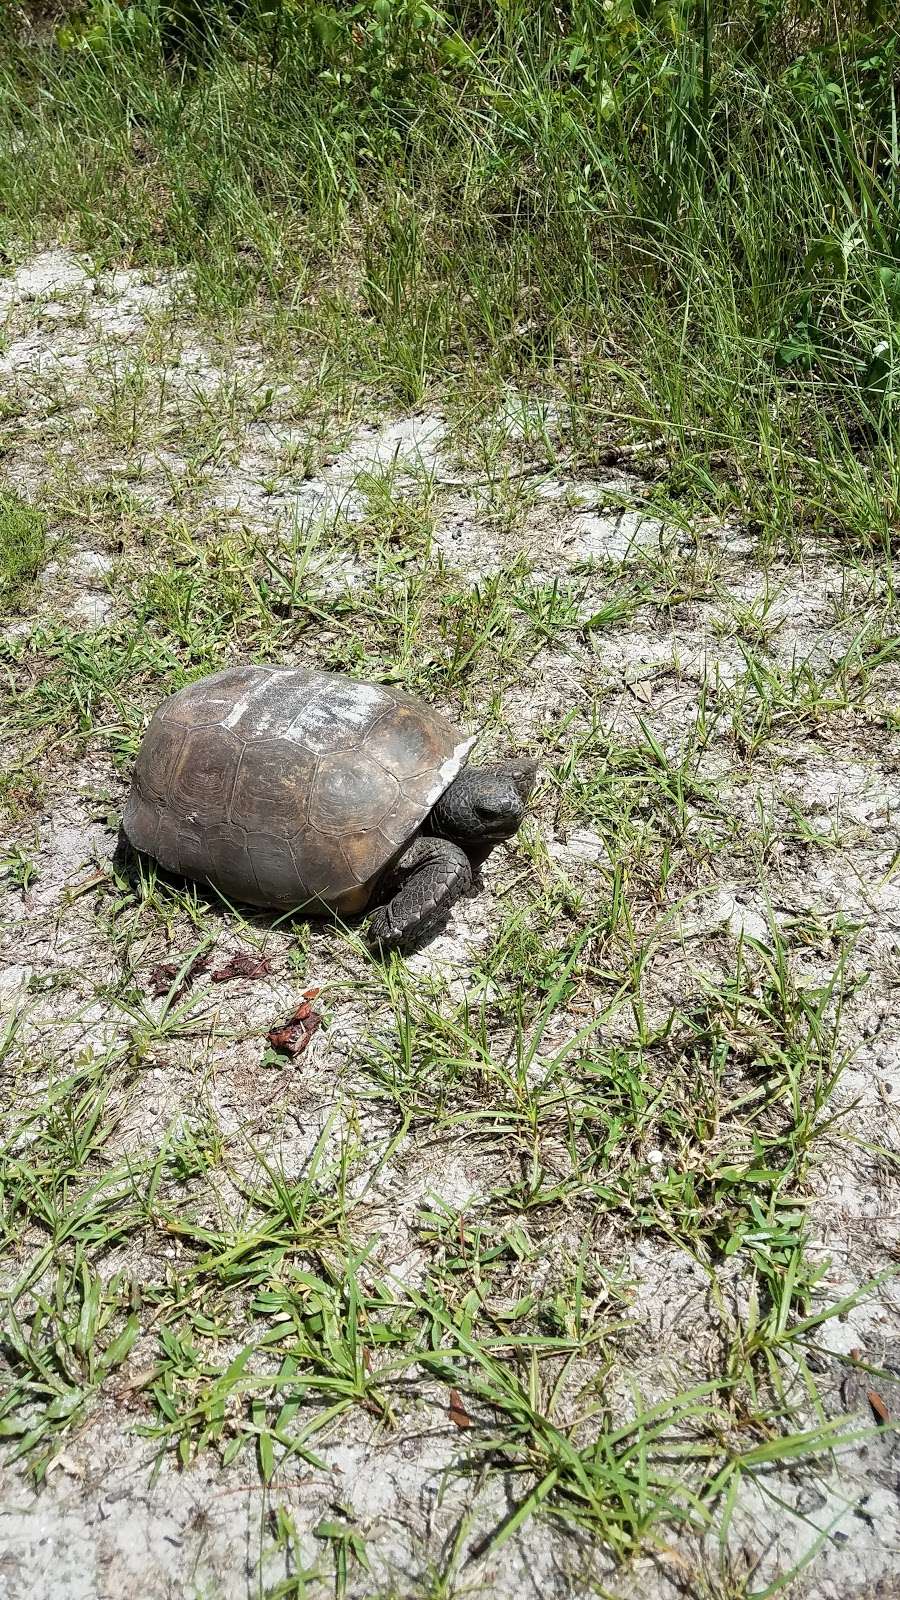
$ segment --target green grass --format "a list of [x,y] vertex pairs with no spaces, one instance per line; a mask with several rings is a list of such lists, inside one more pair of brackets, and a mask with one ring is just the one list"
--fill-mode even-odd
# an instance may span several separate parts
[[[678,945],[680,920],[730,871],[757,872],[780,829],[762,808],[754,831],[705,767],[710,752],[728,750],[731,776],[767,769],[777,732],[870,726],[872,698],[895,655],[890,612],[874,582],[845,649],[824,668],[776,662],[767,652],[766,607],[733,610],[746,668],[731,689],[698,687],[690,726],[665,739],[645,705],[630,734],[612,732],[599,710],[598,647],[621,627],[652,626],[677,595],[717,593],[689,556],[658,555],[630,567],[538,581],[523,557],[474,583],[434,549],[435,485],[398,482],[394,471],[362,478],[363,517],[313,523],[277,540],[80,486],[72,477],[47,491],[52,515],[89,518],[95,539],[121,547],[115,621],[88,632],[51,617],[5,642],[6,726],[27,764],[49,751],[54,783],[84,755],[125,774],[150,707],[182,681],[242,656],[313,659],[392,679],[484,718],[493,737],[506,738],[504,695],[555,651],[591,690],[535,736],[543,755],[542,824],[528,823],[511,864],[519,889],[500,905],[461,1000],[397,962],[372,968],[351,936],[298,933],[293,972],[328,950],[324,1010],[349,1003],[363,1027],[338,1107],[299,1175],[280,1166],[280,1131],[293,1086],[280,1086],[266,1127],[225,1131],[206,1087],[210,1055],[254,1044],[257,1074],[267,1071],[259,1022],[222,1023],[210,989],[179,991],[184,971],[223,931],[204,894],[103,869],[63,910],[88,965],[103,951],[113,974],[88,989],[115,1024],[117,1043],[73,1062],[64,1042],[37,1058],[27,1032],[30,1011],[52,995],[57,1028],[77,1026],[65,972],[39,976],[7,1030],[3,1067],[9,1114],[0,1155],[0,1202],[10,1276],[1,1434],[40,1482],[107,1396],[125,1394],[139,1434],[187,1466],[204,1452],[256,1472],[273,1495],[297,1467],[323,1472],[323,1445],[359,1413],[386,1434],[443,1421],[442,1397],[457,1389],[472,1420],[459,1469],[502,1473],[513,1494],[510,1513],[479,1537],[485,1557],[547,1514],[624,1564],[683,1536],[717,1532],[727,1548],[731,1515],[747,1479],[767,1493],[776,1467],[826,1466],[858,1426],[832,1414],[820,1384],[822,1326],[849,1306],[828,1301],[808,1244],[817,1173],[845,1133],[834,1107],[843,1069],[842,1010],[853,993],[853,919],[802,922],[738,944],[732,970],[704,976],[692,998],[658,1012],[653,965]],[[700,1370],[667,1372],[623,1400],[615,1387],[632,1368],[640,1335],[624,1261],[637,1240],[687,1253],[709,1286],[712,1343]],[[384,1168],[420,1160],[436,1138],[484,1162],[485,1190],[475,1209],[429,1199],[415,1223],[425,1281],[414,1289],[384,1269],[367,1207]],[[188,1065],[184,1112],[123,1157],[117,1134],[155,1063]],[[548,816],[558,832],[587,827],[603,842],[599,859],[569,878],[543,844]],[[291,935],[256,916],[229,923],[243,943],[288,955]],[[339,1573],[360,1560],[362,1534],[342,1520],[321,1537]],[[3,862],[11,886],[26,896],[48,857],[16,845]],[[161,1003],[148,999],[148,972],[163,946],[180,971]],[[831,967],[813,981],[794,958],[825,943]],[[331,573],[342,560],[361,561],[366,582],[335,589]],[[793,825],[805,846],[831,849],[795,806]],[[134,438],[138,450],[159,410],[151,389]],[[140,1250],[141,1282],[111,1259]],[[114,819],[116,807],[97,795],[93,814]],[[122,444],[107,414],[109,449]]]
[[[0,243],[13,263],[55,237],[85,249],[95,264],[185,268],[191,313],[163,312],[126,351],[104,345],[72,383],[38,371],[0,419],[4,448],[18,449],[20,415],[39,405],[71,452],[48,452],[39,515],[8,495],[0,503],[4,598],[21,600],[29,626],[2,639],[4,799],[18,833],[0,859],[9,901],[65,940],[67,964],[37,964],[1,1036],[0,1226],[5,1269],[0,1439],[41,1483],[112,1400],[148,1444],[186,1467],[205,1453],[266,1486],[268,1540],[287,1565],[271,1596],[375,1591],[365,1529],[340,1505],[308,1537],[280,1495],[297,1471],[321,1474],[329,1441],[362,1420],[384,1441],[443,1429],[472,1497],[442,1552],[423,1552],[418,1592],[450,1600],[509,1539],[559,1529],[621,1565],[705,1543],[698,1594],[758,1596],[755,1558],[735,1546],[736,1511],[748,1482],[776,1505],[780,1473],[827,1473],[858,1421],[836,1413],[827,1326],[858,1298],[830,1298],[816,1228],[819,1179],[854,1148],[889,1166],[896,1158],[858,1131],[844,1088],[847,1013],[873,967],[858,913],[821,911],[814,884],[866,834],[852,816],[822,819],[778,777],[796,749],[872,761],[891,732],[898,635],[891,560],[898,522],[898,144],[890,86],[897,44],[876,5],[863,17],[781,6],[534,4],[309,8],[222,15],[197,51],[149,6],[87,6],[60,29],[0,46]],[[109,863],[123,783],[151,708],[180,684],[235,659],[304,660],[407,686],[483,730],[485,744],[537,750],[543,768],[536,812],[501,863],[463,983],[368,960],[354,932],[275,926],[145,872],[132,880]],[[289,991],[321,977],[330,1116],[299,1156],[296,1132],[321,1087],[265,1052],[276,995],[180,986],[196,954],[227,938],[270,956]],[[277,511],[346,444],[358,420],[423,403],[443,411],[461,476],[367,469],[353,486],[361,511],[275,524]],[[617,462],[641,483],[596,494],[666,520],[663,544],[623,565],[520,553],[521,530],[560,519],[542,480],[602,479]],[[43,563],[46,521],[115,556],[110,622],[90,630],[27,585]],[[707,1299],[691,1355],[650,1348],[629,1262],[636,1247],[694,1271]],[[787,655],[777,602],[824,540],[844,578],[808,648]],[[297,436],[261,468],[265,526],[223,517],[210,490],[269,423]],[[36,831],[37,804],[108,827],[99,863],[56,890],[56,844]],[[733,676],[655,665],[654,645],[710,606]],[[440,540],[441,518],[461,481],[498,559],[487,576],[454,564]],[[762,935],[689,931],[723,881],[774,907]],[[413,1282],[384,1263],[385,1205],[424,1171],[428,1187],[404,1227],[421,1271]],[[734,570],[714,537],[723,523],[752,533],[763,593],[736,599]],[[216,384],[173,391],[169,354],[188,337],[222,360]],[[479,1174],[474,1201],[447,1199],[442,1167],[461,1153]],[[474,1531],[484,1483],[509,1489],[509,1512]],[[165,996],[150,998],[150,973],[164,959],[180,972]],[[151,456],[169,447],[185,470],[162,487]],[[246,343],[265,359],[264,380],[229,363]],[[577,829],[596,843],[583,858],[553,853]],[[615,653],[633,630],[646,645],[622,673]],[[777,901],[785,854],[803,903]],[[457,1435],[446,1408],[455,1389],[472,1424]],[[41,329],[41,306],[17,306],[10,324]],[[158,1072],[177,1107],[147,1111]],[[859,855],[868,890],[877,842],[869,833]],[[237,1121],[222,1118],[219,1076],[232,1088]],[[656,709],[659,681],[690,713]]]
[[47,539],[46,520],[42,513],[14,494],[3,492],[0,496],[0,602],[9,605],[38,574],[44,565]]
[[875,7],[866,17],[749,1],[723,17],[710,0],[674,0],[654,10],[622,0],[610,9],[586,0],[566,11],[541,4],[437,7],[401,0],[389,6],[278,9],[214,25],[218,46],[185,63],[162,55],[153,6],[87,9],[87,22],[42,45],[7,43],[0,64],[3,80],[0,185],[10,246],[61,224],[99,256],[184,264],[217,319],[254,314],[272,340],[296,346],[408,405],[439,383],[476,392],[525,377],[568,407],[567,439],[576,461],[588,467],[611,441],[658,441],[667,498],[751,515],[777,541],[811,528],[885,547],[898,510],[897,361],[900,348],[898,146],[891,90],[897,38]]
[[[805,1259],[807,1181],[841,1063],[834,1053],[843,969],[819,989],[795,989],[781,945],[764,958],[767,983],[756,992],[741,967],[732,985],[710,993],[697,1015],[677,1017],[631,1050],[603,1045],[601,1028],[627,997],[553,1054],[545,1042],[569,993],[587,981],[588,939],[580,938],[531,1023],[517,1010],[504,1049],[488,1031],[488,1014],[427,997],[399,963],[368,977],[394,1013],[359,1065],[355,1091],[388,1122],[384,1142],[364,1154],[349,1104],[327,1123],[301,1176],[290,1178],[244,1132],[225,1137],[203,1110],[165,1132],[156,1150],[122,1160],[114,1138],[147,1059],[162,1045],[207,1029],[201,1000],[165,1005],[157,1018],[135,1012],[125,974],[119,1000],[129,1020],[124,1045],[51,1072],[44,1088],[28,1090],[5,1130],[2,1152],[3,1229],[16,1254],[2,1349],[9,1373],[0,1431],[40,1479],[106,1387],[126,1382],[138,1430],[188,1463],[201,1451],[255,1459],[264,1482],[275,1486],[294,1460],[324,1471],[317,1444],[356,1408],[388,1429],[434,1415],[433,1382],[460,1390],[471,1419],[466,1462],[500,1467],[514,1488],[513,1510],[484,1543],[495,1552],[542,1507],[595,1536],[620,1560],[652,1548],[675,1527],[707,1528],[747,1475],[764,1488],[774,1465],[827,1454],[857,1434],[845,1419],[793,1420],[813,1396],[818,1332],[850,1303],[809,1305],[818,1274]],[[720,1296],[719,1265],[743,1251],[749,1268],[750,1314],[738,1323],[721,1299],[722,1348],[714,1372],[654,1404],[634,1391],[625,1420],[612,1410],[605,1382],[632,1340],[628,1283],[615,1283],[593,1238],[616,1218],[689,1249]],[[522,1150],[522,1180],[493,1189],[477,1215],[430,1209],[420,1217],[427,1281],[415,1290],[379,1270],[377,1240],[366,1237],[365,1203],[383,1163],[415,1148],[418,1128]],[[563,1217],[582,1237],[577,1255],[544,1273],[546,1247]],[[107,1259],[139,1240],[141,1273],[104,1270]],[[749,1093],[734,1080],[732,1050],[763,1087]],[[565,1178],[551,1149],[561,1135],[571,1157]],[[7,1067],[14,1065],[16,1018],[4,1043]],[[147,921],[140,901],[122,907],[126,919]],[[667,1152],[663,1166],[646,1160],[651,1144]]]

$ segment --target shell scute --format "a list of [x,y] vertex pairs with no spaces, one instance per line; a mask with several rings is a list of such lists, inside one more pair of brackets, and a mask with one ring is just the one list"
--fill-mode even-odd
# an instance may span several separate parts
[[247,831],[247,848],[257,891],[252,897],[255,904],[276,906],[286,909],[299,908],[310,898],[309,889],[297,867],[289,840],[278,834],[261,831]]
[[188,731],[173,773],[166,803],[191,824],[226,823],[243,746],[231,734],[221,727],[202,726]]
[[230,820],[243,828],[279,833],[288,837],[305,821],[316,774],[316,759],[310,752],[283,737],[255,739],[246,745],[242,753],[231,800]]
[[269,669],[256,686],[242,693],[240,700],[226,715],[223,725],[229,727],[242,739],[248,742],[260,742],[268,738],[285,738],[291,720],[300,704],[312,694],[315,674],[301,668],[279,669]]
[[374,829],[396,803],[399,793],[398,781],[360,749],[346,749],[320,758],[309,804],[309,824],[324,835],[344,835],[348,830],[363,831]]
[[157,856],[161,813],[159,807],[143,798],[137,788],[133,785],[123,816],[123,826],[126,836],[135,848],[151,856]]
[[[350,876],[350,881],[355,884],[365,884],[371,873],[371,863],[374,847],[371,830],[345,834],[337,843]],[[393,844],[390,844],[390,854],[394,849]]]
[[433,773],[446,752],[449,733],[452,745],[458,737],[447,722],[427,714],[422,708],[400,702],[389,709],[366,735],[363,747],[407,789],[407,780],[424,773]]
[[289,738],[316,755],[325,755],[340,749],[358,745],[390,705],[389,698],[380,686],[340,679],[335,675],[327,675],[326,681],[313,693],[291,721],[288,731]]
[[[162,865],[169,870],[178,873],[188,871],[187,866],[182,864],[181,852],[184,829],[182,821],[169,810],[164,810],[159,817],[155,844],[153,853]],[[205,879],[208,872],[208,861],[204,859],[200,869],[200,876]],[[140,848],[144,848],[139,842],[139,837],[133,837],[133,842]]]
[[441,775],[432,770],[404,780],[402,786],[402,803],[425,814],[448,785],[441,780]]
[[185,876],[200,882],[211,881],[211,860],[206,831],[176,828],[175,849],[176,870]]
[[260,692],[271,675],[268,670],[245,666],[229,668],[188,685],[169,699],[159,711],[161,720],[191,728],[221,724],[230,728],[251,708],[254,696]]
[[135,786],[142,799],[158,807],[167,803],[187,736],[187,729],[174,725],[169,725],[156,715],[152,720],[146,732],[135,771]]
[[230,822],[207,827],[204,831],[208,862],[206,871],[209,881],[231,897],[227,885],[235,881],[253,886],[254,878],[246,830]]

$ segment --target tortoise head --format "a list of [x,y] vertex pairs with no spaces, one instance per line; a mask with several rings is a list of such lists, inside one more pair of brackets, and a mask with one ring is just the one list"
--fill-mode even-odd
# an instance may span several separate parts
[[514,758],[488,767],[466,767],[461,771],[436,803],[432,815],[432,824],[435,831],[465,846],[489,846],[513,836],[518,830],[524,817],[537,774],[537,762],[523,758]]

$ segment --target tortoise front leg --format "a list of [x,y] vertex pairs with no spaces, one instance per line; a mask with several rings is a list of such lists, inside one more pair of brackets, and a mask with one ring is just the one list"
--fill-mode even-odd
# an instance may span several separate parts
[[391,871],[380,890],[385,899],[369,919],[368,935],[371,946],[379,950],[407,949],[418,943],[437,928],[457,899],[469,889],[472,879],[471,867],[465,852],[450,840],[419,834]]

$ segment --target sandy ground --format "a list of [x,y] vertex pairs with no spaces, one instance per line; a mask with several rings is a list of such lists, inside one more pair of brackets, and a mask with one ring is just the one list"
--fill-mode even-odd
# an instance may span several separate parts
[[[739,940],[770,942],[772,921],[786,934],[798,975],[828,983],[847,929],[841,1050],[848,1054],[808,1198],[812,1256],[825,1264],[816,1303],[840,1300],[893,1265],[896,1251],[900,1032],[896,1022],[900,917],[900,742],[896,730],[898,670],[889,660],[846,683],[855,638],[887,605],[886,576],[875,559],[854,559],[833,540],[761,561],[752,537],[738,526],[667,527],[642,507],[645,485],[617,469],[600,482],[527,471],[516,488],[514,514],[501,519],[444,411],[350,421],[295,471],[308,431],[272,406],[254,419],[254,399],[282,381],[252,344],[217,351],[178,305],[185,286],[128,270],[99,273],[68,251],[49,250],[0,280],[3,479],[26,496],[53,507],[51,559],[20,615],[5,621],[5,650],[13,664],[40,627],[67,622],[90,641],[127,614],[127,551],[110,536],[109,505],[137,527],[145,510],[216,530],[256,527],[273,550],[297,522],[364,516],[363,477],[391,469],[394,493],[428,479],[435,506],[434,549],[473,587],[524,551],[534,584],[574,580],[582,620],[604,599],[669,571],[673,598],[594,632],[556,635],[499,686],[503,710],[485,743],[502,744],[502,728],[548,763],[565,753],[569,711],[625,742],[648,727],[665,752],[679,752],[704,715],[710,723],[696,767],[721,806],[712,853],[697,839],[697,879],[666,892],[643,930],[653,946],[644,986],[650,1018],[733,969]],[[35,1488],[21,1465],[4,1468],[0,1498],[0,1597],[232,1596],[333,1593],[333,1571],[312,1531],[324,1516],[350,1514],[365,1537],[371,1572],[350,1564],[349,1594],[720,1596],[767,1592],[825,1530],[821,1548],[789,1592],[825,1600],[900,1595],[900,1475],[890,1428],[810,1472],[784,1473],[774,1498],[748,1491],[735,1513],[725,1565],[711,1541],[685,1539],[625,1571],[547,1518],[535,1518],[495,1554],[479,1556],[479,1542],[504,1514],[515,1488],[498,1473],[482,1480],[474,1451],[448,1422],[443,1391],[423,1380],[392,1430],[358,1410],[317,1443],[328,1471],[293,1463],[264,1490],[248,1457],[228,1469],[209,1451],[185,1469],[133,1431],[146,1416],[127,1383],[108,1385]],[[384,996],[367,987],[334,930],[315,929],[298,974],[285,929],[264,933],[272,976],[248,988],[200,986],[202,1026],[186,1037],[152,1040],[115,1132],[115,1151],[145,1151],[200,1104],[226,1140],[262,1141],[288,1175],[301,1171],[325,1128],[356,1142],[354,1231],[369,1240],[380,1270],[415,1286],[428,1274],[418,1217],[436,1199],[471,1218],[516,1162],[505,1143],[421,1127],[383,1164],[390,1123],[365,1097],[356,1056],[385,1023]],[[4,883],[0,992],[29,1072],[115,1050],[136,1026],[115,986],[121,959],[110,920],[90,884],[111,863],[128,766],[101,737],[48,749],[37,808],[14,819],[0,856],[19,845],[35,864],[31,883]],[[698,1351],[715,1346],[708,1278],[678,1245],[628,1228],[610,1233],[629,1327],[622,1367],[652,1396],[691,1378]],[[417,983],[465,996],[529,863],[499,851],[445,930],[408,963]],[[828,1412],[873,1424],[864,1388],[848,1389],[840,1356],[855,1351],[900,1377],[898,1287],[889,1277],[818,1331],[820,1388]],[[532,828],[544,860],[591,896],[605,842],[596,827],[567,823],[546,791]],[[297,1067],[260,1068],[261,1036],[308,985],[324,989],[326,1023]],[[744,651],[749,626],[765,627],[764,658],[778,680],[759,752],[748,758],[733,730],[762,704]],[[276,1588],[292,1569],[271,1531],[273,1506],[291,1514],[306,1564],[323,1572],[304,1588]],[[365,557],[341,555],[317,574],[322,593],[371,581]],[[147,921],[130,962],[145,978],[171,942]],[[219,949],[230,950],[245,936],[241,922],[223,913],[214,924]],[[143,1273],[139,1239],[129,1240],[107,1265]],[[799,715],[807,681],[840,705]],[[213,449],[190,432],[197,416],[222,432]],[[8,735],[15,763],[29,755],[21,729]],[[567,1245],[563,1218],[547,1238],[548,1254]],[[448,1555],[463,1518],[460,1562]]]

